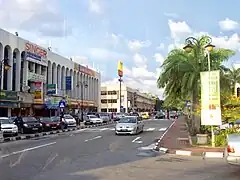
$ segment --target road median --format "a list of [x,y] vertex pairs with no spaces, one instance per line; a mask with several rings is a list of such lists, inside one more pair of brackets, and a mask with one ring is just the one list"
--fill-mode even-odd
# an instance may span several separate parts
[[0,143],[3,143],[13,141],[25,140],[34,138],[39,137],[52,135],[57,134],[68,132],[74,131],[82,129],[90,128],[100,126],[102,126],[115,123],[115,122],[112,121],[110,122],[100,124],[92,125],[85,125],[71,128],[60,130],[51,131],[47,132],[43,132],[34,134],[23,135],[14,137],[5,137],[1,139],[0,138]]

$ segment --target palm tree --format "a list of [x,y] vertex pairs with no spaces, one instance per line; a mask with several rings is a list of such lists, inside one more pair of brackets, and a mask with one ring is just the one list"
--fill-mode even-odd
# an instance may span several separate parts
[[[209,36],[203,36],[199,39],[191,38],[195,41],[190,43],[192,49],[191,52],[187,52],[182,49],[175,49],[170,52],[164,61],[161,67],[163,69],[157,81],[158,88],[165,88],[164,94],[168,100],[173,102],[177,99],[182,98],[180,99],[186,100],[190,97],[192,105],[192,111],[195,112],[196,107],[199,103],[200,93],[200,71],[207,71],[208,67],[207,58],[205,54],[205,45],[209,43]],[[211,70],[216,70],[220,69],[221,62],[228,60],[231,56],[235,54],[235,52],[227,49],[218,48],[211,51]],[[198,131],[200,127],[200,121],[195,124]],[[193,123],[195,118],[194,116],[193,116]]]
[[232,94],[233,95],[237,95],[236,88],[236,84],[239,83],[240,83],[240,68],[235,68],[233,65],[231,69],[229,68],[225,68],[224,74],[225,72],[224,76],[226,80],[230,86],[229,86],[231,90]]

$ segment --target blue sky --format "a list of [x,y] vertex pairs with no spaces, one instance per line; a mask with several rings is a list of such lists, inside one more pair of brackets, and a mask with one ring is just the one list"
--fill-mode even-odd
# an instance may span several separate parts
[[[161,69],[159,68],[164,58],[173,47],[182,47],[186,37],[191,36],[198,36],[202,34],[208,34],[213,37],[213,42],[217,47],[232,48],[239,52],[227,63],[230,65],[237,62],[240,57],[239,51],[240,47],[239,35],[240,29],[240,15],[237,14],[240,4],[237,0],[222,1],[210,0],[195,1],[185,0],[127,0],[54,0],[50,1],[42,0],[28,0],[24,1],[10,0],[3,2],[0,1],[0,12],[4,11],[9,14],[7,23],[5,18],[6,29],[10,31],[18,30],[21,36],[44,46],[52,46],[53,50],[65,56],[72,57],[75,61],[93,66],[101,71],[103,84],[111,84],[117,82],[117,61],[122,60],[124,64],[124,82],[136,88],[146,91],[161,95],[164,90],[158,90],[156,86],[156,80]],[[6,10],[14,6],[16,14],[19,13],[18,17],[23,19],[20,22],[12,19],[11,11]],[[4,24],[4,19],[0,17],[0,21]]]

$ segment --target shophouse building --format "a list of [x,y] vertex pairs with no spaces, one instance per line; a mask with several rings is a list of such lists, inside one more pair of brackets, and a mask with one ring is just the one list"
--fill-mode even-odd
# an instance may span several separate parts
[[82,107],[86,110],[98,111],[100,103],[100,73],[77,63],[68,58],[64,57],[52,52],[50,48],[47,49],[35,44],[16,35],[10,33],[4,30],[0,29],[0,73],[0,116],[4,116],[27,115],[32,114],[41,116],[42,115],[53,115],[57,113],[59,109],[59,102],[62,100],[66,101],[66,107],[68,110],[76,112]]

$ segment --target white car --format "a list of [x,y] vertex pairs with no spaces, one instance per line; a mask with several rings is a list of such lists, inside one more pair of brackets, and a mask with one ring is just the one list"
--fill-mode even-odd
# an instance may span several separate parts
[[98,124],[103,123],[103,119],[96,117],[98,116],[92,115],[87,115],[87,119],[88,118],[90,123],[93,124]]
[[144,127],[144,123],[141,121],[140,117],[134,116],[126,116],[122,118],[121,118],[116,125],[115,129],[115,133],[116,135],[123,134],[128,134],[135,135],[139,133],[143,132]]
[[225,156],[228,163],[232,165],[236,165],[240,166],[240,135],[236,134],[232,134],[228,136],[228,144],[225,152]]
[[0,117],[1,130],[4,137],[7,135],[13,135],[17,136],[18,134],[18,127],[9,119],[11,118],[5,117]]
[[65,114],[64,117],[66,123],[68,127],[76,127],[76,122],[75,118],[74,118],[70,115],[69,114]]

